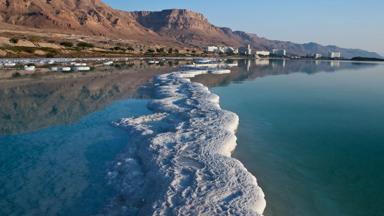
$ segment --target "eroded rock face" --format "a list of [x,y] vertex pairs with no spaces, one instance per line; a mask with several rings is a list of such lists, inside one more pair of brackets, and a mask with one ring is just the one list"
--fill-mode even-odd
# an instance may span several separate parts
[[21,25],[31,27],[51,29],[60,29],[67,32],[72,31],[87,34],[115,37],[121,37],[125,36],[134,38],[145,35],[148,37],[154,36],[154,33],[149,32],[135,21],[130,14],[115,10],[98,0],[25,0],[2,0],[0,4],[0,13],[3,21],[10,24]]
[[146,11],[138,12],[134,12],[132,13],[139,23],[146,27],[154,30],[155,31],[193,29],[205,30],[214,29],[213,27],[203,15],[189,10],[178,10],[174,9],[172,10],[165,10],[158,12],[150,12]]
[[223,28],[212,25],[202,14],[187,10],[176,9],[153,12],[149,11],[133,12],[126,12],[113,9],[99,0],[0,0],[0,25],[3,23],[18,25],[58,32],[73,33],[81,35],[104,36],[109,38],[130,40],[138,42],[142,44],[158,44],[178,47],[182,46],[195,47],[201,47],[211,45],[225,45],[237,47],[249,44],[254,48],[259,50],[286,49],[289,54],[300,55],[304,56],[308,54],[319,53],[326,56],[330,51],[340,51],[344,58],[351,58],[357,56],[381,58],[377,53],[354,49],[344,49],[334,46],[323,46],[315,43],[299,44],[284,41],[268,40],[257,35],[239,31],[233,31],[229,28]]
[[146,11],[138,12],[132,12],[133,15],[141,25],[154,31],[163,36],[172,37],[178,41],[191,45],[228,44],[226,45],[240,46],[243,42],[241,39],[225,32],[220,28],[212,25],[202,14],[187,10],[172,9],[174,10],[165,10],[157,12],[150,12]]

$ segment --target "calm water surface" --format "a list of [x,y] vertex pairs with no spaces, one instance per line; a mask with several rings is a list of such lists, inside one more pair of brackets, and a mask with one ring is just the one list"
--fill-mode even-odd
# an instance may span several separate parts
[[275,69],[269,66],[262,69],[255,67],[248,68],[249,73],[258,73],[262,70],[270,70],[275,72],[275,76],[253,79],[212,89],[221,97],[221,103],[224,108],[236,112],[240,117],[240,126],[238,132],[238,145],[235,154],[257,178],[266,195],[267,203],[266,216],[295,215],[343,215],[347,216],[384,215],[384,156],[384,65],[373,66],[345,63],[337,66],[340,70],[324,72],[324,68],[310,69],[301,68],[301,73],[293,73],[300,68],[292,69],[287,65]]
[[[384,156],[384,65],[337,62],[324,62],[264,60],[238,62],[241,66],[228,75],[201,77],[202,81],[211,87],[216,86],[212,90],[220,96],[223,107],[240,115],[240,127],[238,131],[238,145],[235,154],[256,177],[266,194],[267,202],[266,216],[329,215],[384,215],[384,186]],[[136,83],[130,74],[113,74],[60,82],[52,81],[10,85],[9,87],[0,86],[0,215],[93,215],[102,212],[114,194],[112,186],[107,184],[106,173],[109,165],[128,144],[130,138],[125,131],[111,126],[111,122],[121,118],[146,114],[146,100],[123,99],[134,91],[131,87],[140,85],[145,81],[136,75]]]
[[[25,215],[72,215],[76,216],[95,215],[103,212],[112,198],[116,195],[113,186],[108,184],[107,177],[107,172],[114,160],[128,146],[130,138],[124,130],[113,127],[111,123],[125,117],[139,116],[150,113],[146,108],[147,100],[143,99],[128,99],[141,95],[139,86],[143,85],[160,70],[170,70],[170,68],[162,68],[155,66],[144,68],[139,67],[137,71],[130,68],[113,69],[109,68],[84,74],[77,73],[69,74],[48,74],[39,78],[20,78],[0,81],[0,216],[10,215],[14,216]],[[0,69],[0,73],[8,73]]]
[[143,115],[148,113],[145,100],[126,100],[115,102],[103,110],[90,114],[73,124],[51,127],[32,132],[10,136],[0,136],[0,168],[1,172],[0,177],[1,188],[0,193],[0,215],[94,215],[101,212],[105,208],[113,194],[113,189],[106,183],[106,171],[109,164],[124,148],[129,142],[129,138],[124,130],[112,127],[111,122],[124,117]]

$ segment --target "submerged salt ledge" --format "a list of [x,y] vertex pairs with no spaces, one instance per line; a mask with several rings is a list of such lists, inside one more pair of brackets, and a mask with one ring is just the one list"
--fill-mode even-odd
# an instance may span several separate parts
[[[240,121],[236,114],[221,109],[219,103],[219,97],[211,93],[208,88],[198,83],[191,82],[189,78],[209,71],[201,70],[176,72],[158,76],[154,82],[157,99],[150,102],[148,106],[155,114],[135,118],[123,119],[115,125],[127,128],[139,140],[135,152],[142,167],[135,169],[136,165],[131,160],[127,159],[115,167],[117,175],[123,176],[114,176],[123,187],[120,196],[126,195],[126,199],[113,201],[122,203],[120,209],[116,209],[118,203],[112,203],[113,208],[108,209],[107,214],[116,215],[131,213],[134,207],[136,214],[149,215],[262,215],[266,205],[263,191],[257,184],[256,178],[248,172],[241,162],[231,157],[231,152],[236,148],[236,139],[235,132]],[[134,181],[133,174],[138,179],[142,178],[147,179],[134,188],[140,192],[128,189],[129,181]],[[123,174],[118,170],[123,164],[127,164],[126,169],[133,169],[134,173],[128,172]],[[128,202],[141,200],[134,206]]]

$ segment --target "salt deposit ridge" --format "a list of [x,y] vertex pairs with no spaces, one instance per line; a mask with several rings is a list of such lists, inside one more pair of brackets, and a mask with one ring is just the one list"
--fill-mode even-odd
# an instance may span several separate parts
[[192,71],[181,71],[157,76],[154,81],[156,99],[149,102],[148,106],[153,114],[136,118],[121,119],[116,125],[127,129],[131,135],[133,143],[116,161],[108,174],[111,182],[121,193],[106,208],[106,215],[129,215],[133,214],[146,215],[262,215],[266,205],[263,191],[258,185],[256,179],[243,165],[240,161],[231,157],[231,153],[236,147],[236,138],[235,134],[240,120],[236,114],[220,108],[218,96],[210,92],[208,88],[198,83],[192,82],[188,79],[200,74],[208,73],[208,70],[194,70]]

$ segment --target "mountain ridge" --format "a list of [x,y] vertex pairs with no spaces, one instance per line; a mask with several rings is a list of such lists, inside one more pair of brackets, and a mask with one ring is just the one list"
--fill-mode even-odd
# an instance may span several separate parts
[[17,26],[23,26],[50,31],[57,31],[76,34],[99,36],[116,39],[126,39],[145,44],[149,43],[164,44],[172,44],[183,45],[187,47],[201,48],[210,45],[222,45],[238,47],[249,44],[255,49],[261,50],[282,49],[286,49],[289,54],[303,56],[311,54],[318,53],[325,55],[332,51],[340,51],[346,59],[358,56],[365,57],[381,57],[379,54],[359,49],[348,49],[335,46],[324,46],[313,42],[301,44],[287,41],[270,40],[252,33],[248,33],[243,31],[235,31],[226,27],[219,27],[211,24],[203,14],[186,9],[170,9],[159,11],[134,11],[132,12],[114,9],[104,3],[100,0],[0,0],[0,23],[4,23]]

